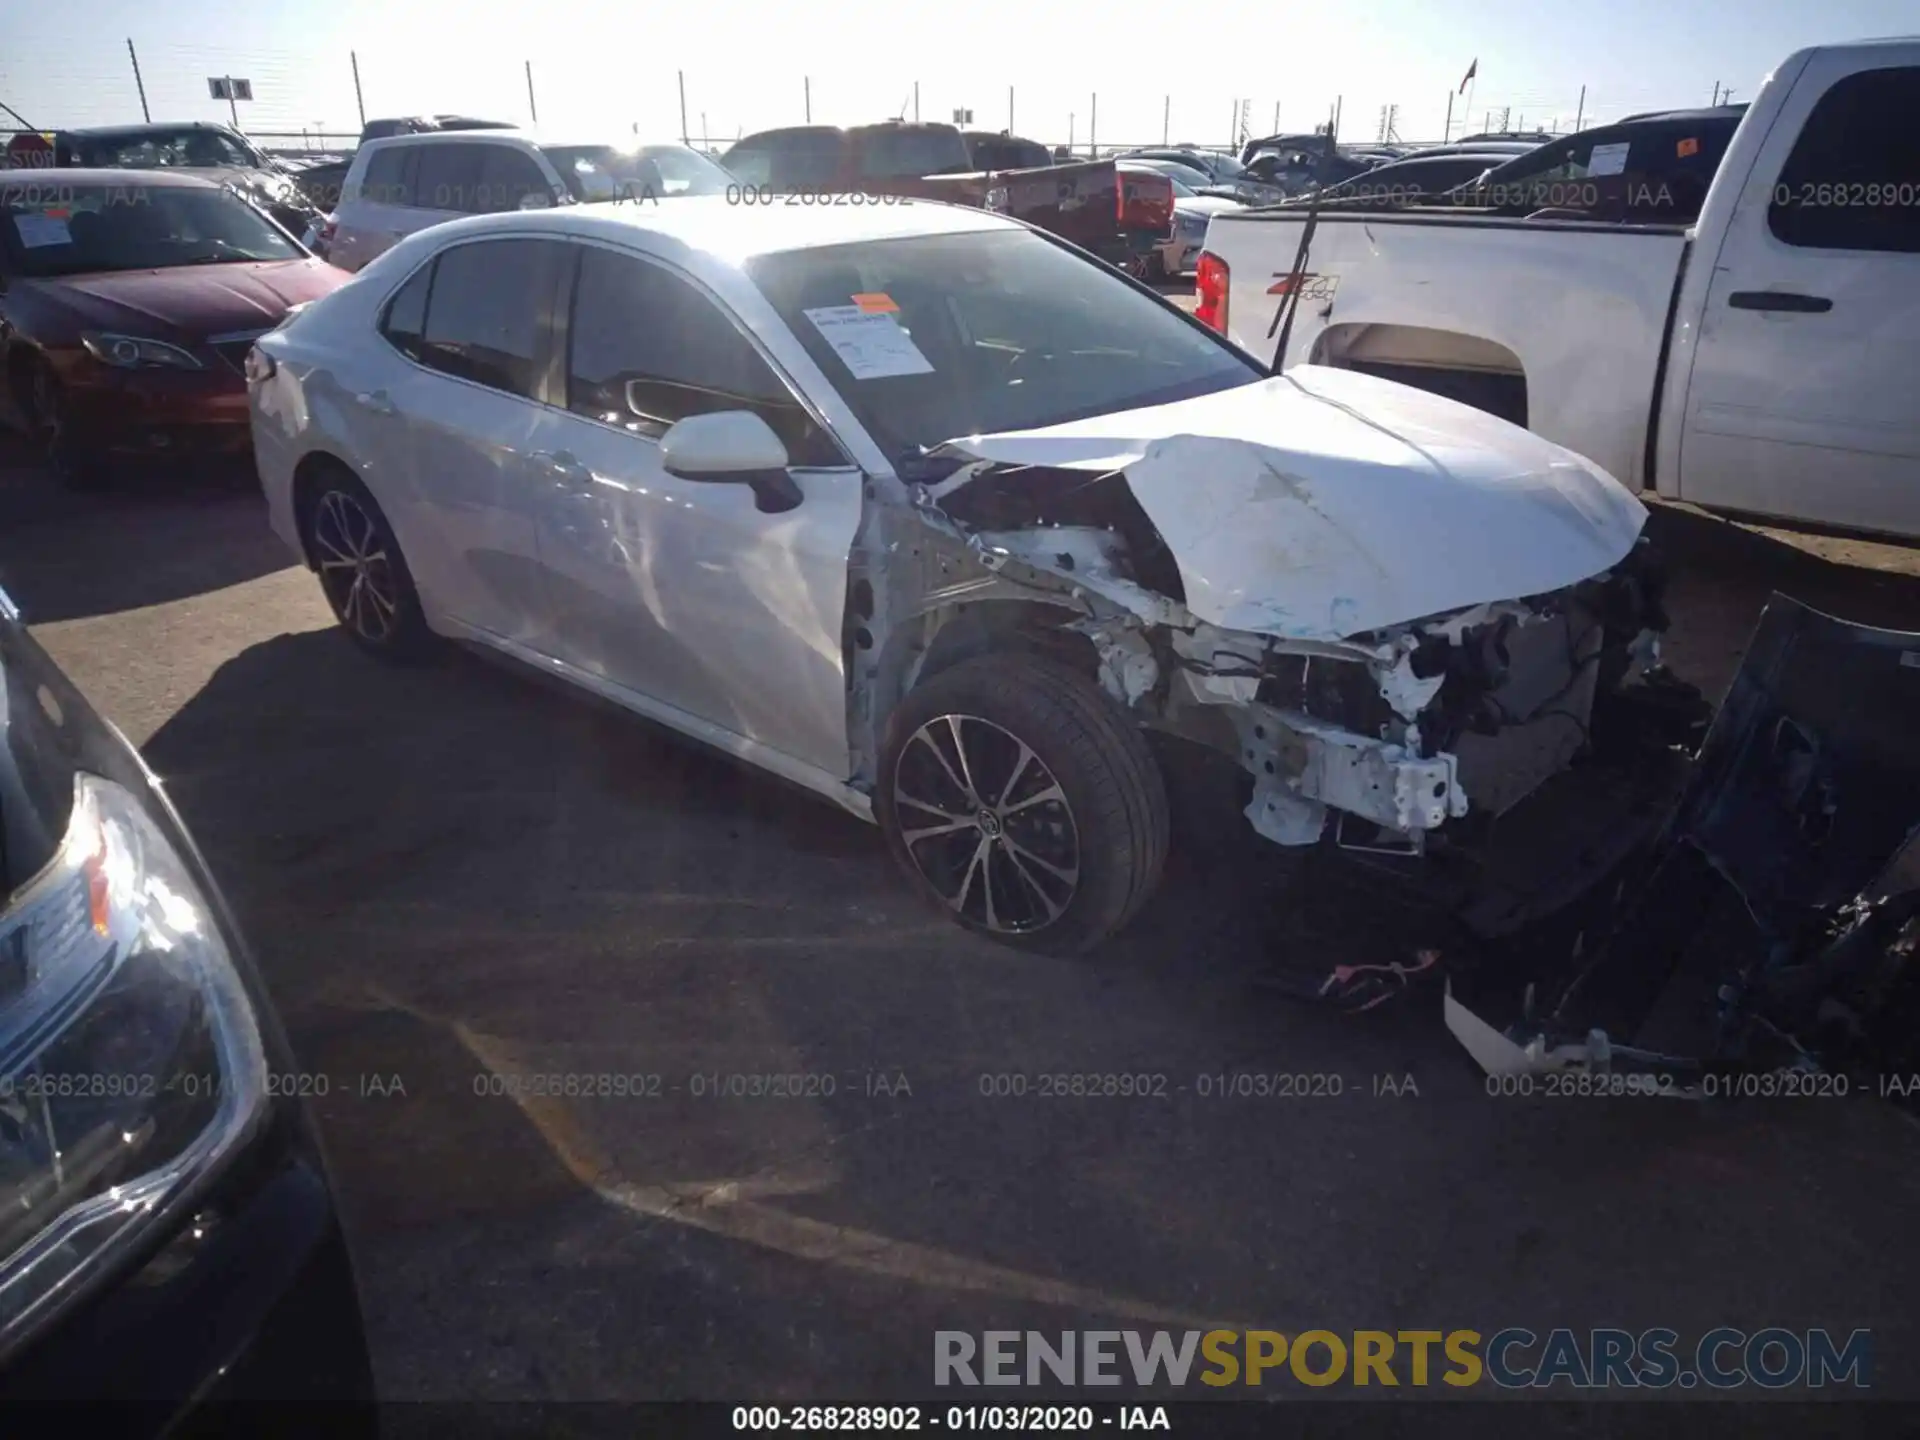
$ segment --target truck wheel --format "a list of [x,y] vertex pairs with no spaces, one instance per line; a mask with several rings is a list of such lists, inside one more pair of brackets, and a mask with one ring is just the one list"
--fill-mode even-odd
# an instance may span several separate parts
[[1057,956],[1084,953],[1123,928],[1154,891],[1163,869],[1168,837],[1167,799],[1161,774],[1138,728],[1096,685],[1055,660],[999,652],[962,662],[909,693],[890,719],[882,751],[876,810],[891,852],[920,893],[972,931],[1007,944]]

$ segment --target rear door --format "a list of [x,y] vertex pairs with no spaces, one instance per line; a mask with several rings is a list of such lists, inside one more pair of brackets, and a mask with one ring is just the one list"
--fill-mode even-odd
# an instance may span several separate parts
[[[555,609],[550,652],[598,679],[654,702],[653,714],[687,728],[689,719],[747,741],[843,781],[848,773],[844,663],[847,563],[861,509],[862,476],[717,297],[680,272],[632,253],[582,243],[569,326],[565,407],[548,411],[539,446],[543,466],[540,544]],[[674,421],[696,414],[740,408],[760,414],[785,441],[803,502],[789,512],[763,513],[748,485],[678,479],[662,469],[659,439]]]
[[1747,179],[1714,263],[1684,405],[1679,471],[1681,498],[1694,503],[1827,525],[1920,537],[1920,212],[1920,46],[1900,64],[1860,70],[1859,52],[1816,52],[1789,92]]
[[350,272],[357,272],[404,236],[412,210],[418,146],[385,146],[367,153],[366,162],[358,181],[346,187],[336,214],[336,228],[328,262]]
[[389,386],[359,398],[360,407],[399,432],[406,460],[400,483],[379,495],[430,609],[485,634],[536,649],[546,629],[546,598],[538,563],[535,512],[546,495],[544,476],[529,459],[540,428],[565,249],[560,240],[491,236],[451,246],[415,275],[387,308],[382,327],[388,343],[410,362]]

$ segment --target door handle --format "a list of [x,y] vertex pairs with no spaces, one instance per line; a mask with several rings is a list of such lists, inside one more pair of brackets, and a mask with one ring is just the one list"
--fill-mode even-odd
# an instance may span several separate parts
[[396,413],[396,408],[385,390],[376,390],[356,394],[355,399],[360,406],[376,414],[391,416]]
[[592,478],[592,471],[569,451],[562,450],[551,452],[537,452],[529,458],[542,465],[557,477],[574,480],[588,480]]
[[1790,292],[1772,291],[1744,291],[1731,294],[1728,301],[1731,308],[1768,312],[1811,313],[1826,313],[1832,309],[1832,301],[1828,298]]

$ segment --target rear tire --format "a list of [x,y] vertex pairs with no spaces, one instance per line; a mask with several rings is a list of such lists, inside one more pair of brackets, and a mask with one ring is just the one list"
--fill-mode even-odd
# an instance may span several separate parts
[[319,480],[301,514],[301,536],[335,619],[359,647],[384,659],[413,662],[431,655],[436,647],[402,551],[380,507],[363,484],[343,468],[330,466]]
[[919,894],[970,930],[1002,943],[1056,956],[1085,953],[1118,932],[1151,896],[1160,879],[1167,851],[1168,805],[1162,776],[1139,730],[1125,713],[1088,679],[1054,660],[1014,653],[995,653],[960,663],[908,693],[889,721],[881,758],[876,810],[891,852]]

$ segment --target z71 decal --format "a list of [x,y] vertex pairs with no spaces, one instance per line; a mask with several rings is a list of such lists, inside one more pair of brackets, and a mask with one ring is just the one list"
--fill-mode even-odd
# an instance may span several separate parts
[[1267,295],[1286,296],[1291,294],[1297,278],[1301,300],[1315,300],[1332,301],[1338,289],[1339,277],[1308,272],[1297,276],[1290,272],[1274,272],[1274,282],[1267,290]]

